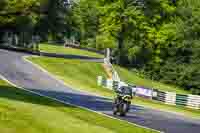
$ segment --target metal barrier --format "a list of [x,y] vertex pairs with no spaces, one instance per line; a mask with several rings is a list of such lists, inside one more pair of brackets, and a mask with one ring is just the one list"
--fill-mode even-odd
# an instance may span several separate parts
[[115,90],[121,86],[128,86],[132,87],[133,90],[136,95],[139,96],[155,100],[162,102],[166,104],[171,105],[182,106],[194,109],[200,109],[200,96],[194,95],[189,95],[177,94],[173,92],[168,92],[160,91],[156,89],[151,89],[140,87],[138,87],[134,85],[127,84],[124,82],[112,80],[104,78],[101,76],[99,76],[98,79],[98,84],[99,86],[103,86],[109,89]]

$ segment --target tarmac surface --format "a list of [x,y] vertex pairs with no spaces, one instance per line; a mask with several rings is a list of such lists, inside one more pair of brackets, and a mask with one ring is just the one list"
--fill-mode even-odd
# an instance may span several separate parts
[[[78,91],[67,86],[55,79],[54,78],[23,59],[23,56],[27,56],[27,54],[21,53],[5,50],[0,49],[0,74],[8,80],[20,87],[46,96],[54,98],[61,101],[80,106],[96,111],[101,112],[110,116],[116,117],[139,125],[158,130],[163,132],[170,133],[200,133],[200,120],[196,119],[188,118],[174,113],[164,112],[143,107],[139,106],[132,106],[130,111],[126,117],[120,117],[112,115],[112,100],[93,95],[89,93]],[[85,60],[95,61],[99,62],[100,60],[87,57]],[[74,57],[72,55],[66,57]],[[85,59],[82,56],[81,59]]]

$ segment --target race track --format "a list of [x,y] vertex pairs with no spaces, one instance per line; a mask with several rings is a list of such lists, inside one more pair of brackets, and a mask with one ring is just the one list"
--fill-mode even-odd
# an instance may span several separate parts
[[[38,93],[44,95],[69,103],[88,108],[97,111],[102,112],[108,115],[112,116],[112,102],[108,99],[92,95],[88,93],[82,92],[72,89],[68,87],[63,84],[31,64],[23,60],[23,58],[26,54],[14,52],[9,51],[0,49],[0,75],[3,75],[7,79],[18,86],[25,88],[25,89],[33,91]],[[118,117],[118,118],[126,120],[130,122],[158,130],[168,133],[200,133],[200,120],[192,119],[188,118],[172,113],[165,112],[159,111],[137,106],[132,106],[130,113],[128,113],[126,117]]]

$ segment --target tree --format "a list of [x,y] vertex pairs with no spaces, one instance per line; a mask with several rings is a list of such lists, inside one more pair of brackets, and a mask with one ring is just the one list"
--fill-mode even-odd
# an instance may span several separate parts
[[62,40],[63,36],[67,33],[65,32],[70,32],[71,28],[70,18],[67,16],[70,16],[71,10],[69,6],[69,5],[65,2],[69,0],[6,0],[8,1],[5,0],[1,1],[0,12],[0,28],[3,29],[9,29],[16,33],[17,34],[21,34],[22,38],[24,38],[28,41],[30,41],[33,34],[34,35],[40,35],[43,39],[43,40],[47,39],[50,34],[54,40]]
[[40,0],[20,0],[20,2],[17,0],[9,0],[8,1],[4,1],[0,2],[3,3],[0,11],[0,25],[3,26],[11,26],[15,27],[29,23],[30,25],[34,25],[36,22],[40,12],[38,12],[38,10],[40,6]]
[[141,11],[142,10],[138,9],[137,4],[132,0],[121,0],[107,1],[101,0],[99,10],[101,10],[100,27],[100,28],[99,32],[101,36],[103,35],[109,39],[111,35],[117,43],[116,48],[117,46],[117,60],[118,64],[122,63],[124,54],[125,45],[132,40],[130,39],[133,38],[137,41],[139,40],[141,36],[137,34],[139,30],[143,30],[145,24],[144,21],[144,16]]
[[[24,46],[25,43],[28,48],[28,46],[31,41],[32,35],[34,32],[34,27],[39,20],[40,16],[40,4],[42,0],[8,0],[6,1],[1,1],[0,20],[0,28],[2,31],[7,30],[12,31],[12,40],[15,40],[17,34],[18,37],[19,35],[19,40],[20,44],[18,45]],[[16,45],[14,42],[16,41],[13,41],[12,45]],[[4,32],[0,33],[3,34],[0,36],[3,36]]]
[[[73,17],[76,28],[76,32],[77,31],[79,35],[78,39],[82,45],[94,45],[91,47],[97,47],[95,46],[96,42],[96,36],[98,31],[99,21],[99,14],[98,5],[98,1],[90,0],[81,0],[79,3],[74,5],[73,10]],[[93,44],[90,44],[91,43]]]
[[43,38],[44,39],[48,38],[49,37],[53,40],[62,40],[67,32],[70,32],[70,20],[69,16],[71,15],[70,7],[68,4],[68,0],[48,0],[48,1],[43,3],[42,6],[42,14],[39,16],[41,17],[39,22],[36,27],[37,30]]

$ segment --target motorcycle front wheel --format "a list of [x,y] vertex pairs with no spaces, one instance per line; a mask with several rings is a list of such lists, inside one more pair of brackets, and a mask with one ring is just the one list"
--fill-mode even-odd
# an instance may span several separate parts
[[120,105],[120,116],[126,116],[128,105],[125,103],[124,103]]

